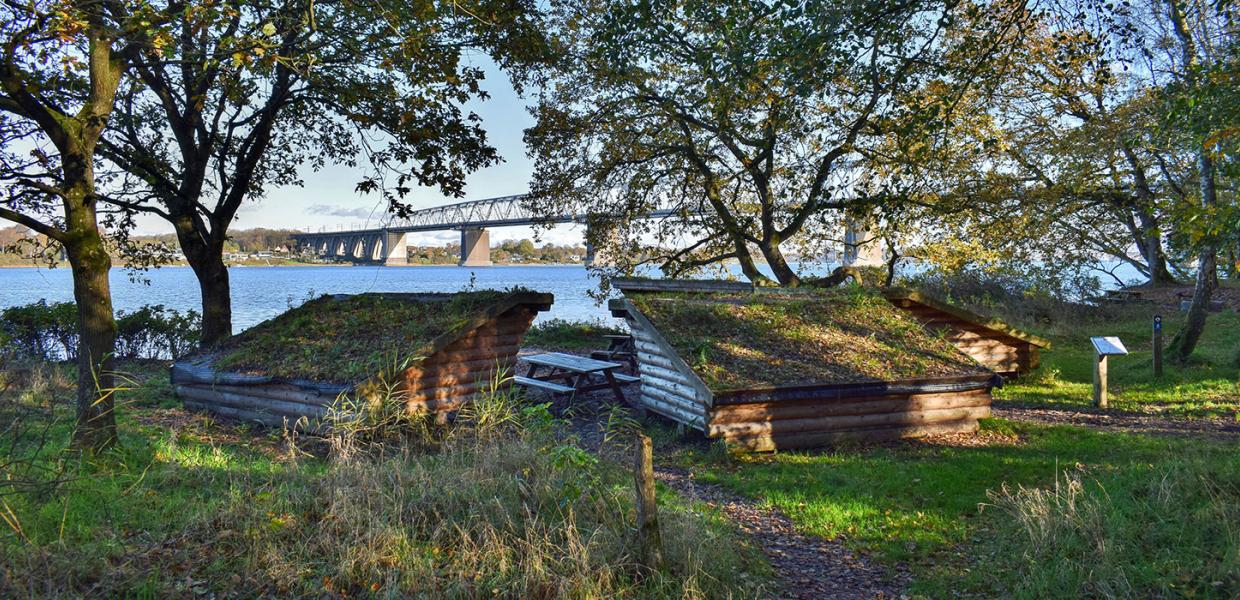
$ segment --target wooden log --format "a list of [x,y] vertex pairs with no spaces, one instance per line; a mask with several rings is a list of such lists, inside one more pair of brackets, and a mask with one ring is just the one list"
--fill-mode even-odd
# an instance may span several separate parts
[[286,402],[303,404],[311,406],[321,406],[328,405],[336,400],[337,394],[325,394],[290,385],[270,384],[262,384],[247,386],[215,384],[183,384],[200,389],[209,389],[221,392],[272,399]]
[[637,533],[642,565],[652,572],[656,572],[662,567],[662,545],[659,527],[652,454],[652,440],[640,432],[637,437],[634,471],[636,495]]
[[639,367],[639,371],[643,385],[650,385],[671,393],[677,394],[704,404],[703,400],[698,398],[698,393],[696,388],[686,383],[683,377],[676,373],[660,369],[649,368],[643,369]]
[[804,433],[730,438],[725,440],[728,445],[744,450],[758,452],[807,448],[846,443],[861,443],[955,433],[972,433],[978,430],[977,420],[963,420],[954,422],[946,422],[923,425],[827,432],[810,432]]
[[263,412],[275,415],[292,417],[294,419],[304,416],[313,419],[319,419],[326,415],[328,410],[327,406],[321,405],[316,407],[308,404],[290,402],[215,390],[208,388],[185,385],[180,385],[175,388],[177,395],[202,403],[258,412]]
[[698,413],[690,408],[676,402],[669,402],[662,398],[643,393],[640,397],[640,401],[645,408],[661,414],[678,422],[687,424],[703,430],[706,422],[706,415]]
[[1108,408],[1107,373],[1107,355],[1097,355],[1094,363],[1093,380],[1093,405],[1100,408]]
[[744,437],[790,433],[823,432],[868,428],[910,426],[984,418],[990,415],[990,406],[956,408],[842,416],[830,416],[809,418],[717,424],[712,421],[707,428],[708,437]]
[[720,424],[810,418],[820,416],[835,416],[932,410],[984,406],[991,405],[991,396],[988,390],[975,390],[967,392],[957,392],[913,395],[896,397],[886,396],[842,400],[773,402],[725,405],[716,405],[711,411],[711,423]]

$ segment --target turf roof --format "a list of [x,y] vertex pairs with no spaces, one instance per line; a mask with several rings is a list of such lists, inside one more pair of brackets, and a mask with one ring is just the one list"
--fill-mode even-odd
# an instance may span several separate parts
[[740,293],[646,293],[629,295],[629,300],[642,312],[712,391],[786,385],[859,382],[985,374],[987,370],[940,336],[931,332],[880,295],[862,289],[787,295]]
[[400,361],[422,358],[413,355],[439,336],[463,327],[482,315],[484,310],[506,296],[507,292],[487,290],[452,294],[369,294],[319,297],[232,337],[215,349],[214,369],[222,371],[336,383],[354,383],[374,375]]

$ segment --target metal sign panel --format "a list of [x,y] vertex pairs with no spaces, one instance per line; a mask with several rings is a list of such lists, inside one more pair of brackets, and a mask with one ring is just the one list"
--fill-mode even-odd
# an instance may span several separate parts
[[1104,337],[1092,337],[1090,338],[1096,352],[1100,356],[1123,355],[1128,355],[1127,349],[1119,338],[1114,336],[1108,336]]

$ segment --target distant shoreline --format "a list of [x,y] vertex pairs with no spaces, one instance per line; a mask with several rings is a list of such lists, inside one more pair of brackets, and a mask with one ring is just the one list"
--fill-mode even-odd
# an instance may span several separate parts
[[[227,265],[231,268],[322,267],[377,267],[400,268],[443,267],[467,269],[482,269],[498,267],[567,267],[584,266],[580,263],[497,263],[487,266],[460,266],[450,263],[441,263],[437,264],[425,263],[398,265],[386,265],[374,263],[364,264],[338,263],[290,263],[286,264],[237,264]],[[68,261],[60,261],[56,267],[50,267],[44,264],[36,265],[0,265],[0,269],[38,269],[49,270],[53,268],[67,268]],[[152,268],[191,268],[188,264],[179,263],[162,265]],[[126,265],[117,264],[113,268],[127,269]]]

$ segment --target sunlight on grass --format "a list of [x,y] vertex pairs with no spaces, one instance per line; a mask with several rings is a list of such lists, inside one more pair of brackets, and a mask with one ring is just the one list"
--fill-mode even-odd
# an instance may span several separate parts
[[[1163,378],[1153,377],[1150,320],[1143,316],[1101,326],[1088,326],[1075,337],[1054,339],[1054,349],[1043,353],[1043,364],[1038,370],[995,391],[995,400],[1073,407],[1087,407],[1092,403],[1093,354],[1087,335],[1119,335],[1128,347],[1130,355],[1110,358],[1109,387],[1109,404],[1114,409],[1147,412],[1163,412],[1186,416],[1222,416],[1240,420],[1240,369],[1235,362],[1236,353],[1240,347],[1240,315],[1231,312],[1210,315],[1198,350],[1186,366],[1165,362]],[[1168,342],[1182,321],[1182,316],[1165,316],[1166,320],[1164,331]]]

